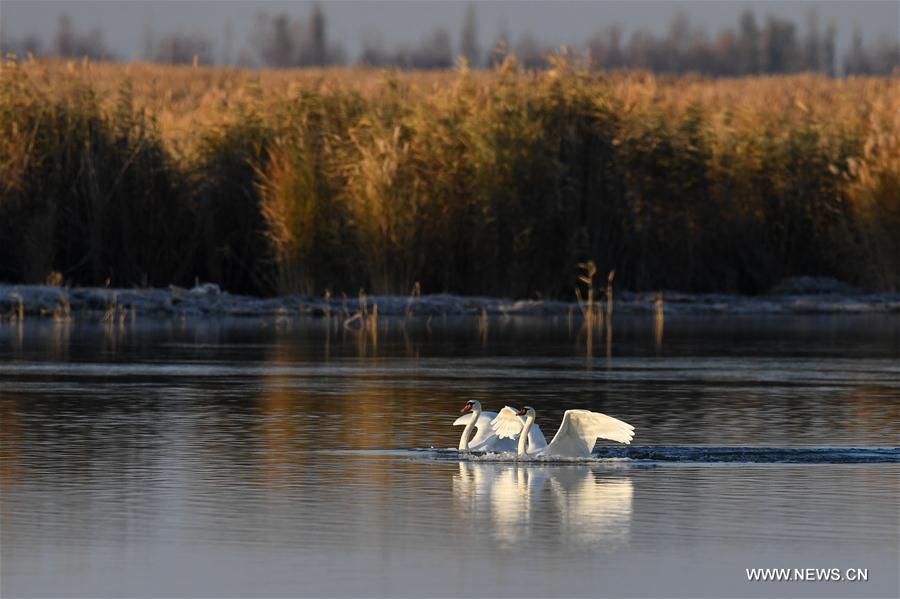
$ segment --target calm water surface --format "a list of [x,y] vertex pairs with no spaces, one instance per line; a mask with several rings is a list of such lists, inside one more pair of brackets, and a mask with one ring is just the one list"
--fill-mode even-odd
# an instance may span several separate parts
[[[651,321],[622,320],[611,335],[587,339],[563,321],[496,319],[481,327],[473,320],[381,322],[376,337],[324,321],[296,321],[265,325],[254,321],[146,322],[124,325],[30,323],[0,326],[0,596],[66,596],[889,596],[898,596],[900,483],[900,316],[891,317],[694,319],[666,322],[664,334]],[[449,426],[466,400],[475,398],[491,410],[530,403],[547,435],[552,436],[565,408],[589,408],[620,417],[638,428],[632,451],[600,445],[593,460],[577,463],[518,463],[489,456],[461,457],[454,451],[461,429]],[[745,568],[868,568],[869,582],[747,583]]]

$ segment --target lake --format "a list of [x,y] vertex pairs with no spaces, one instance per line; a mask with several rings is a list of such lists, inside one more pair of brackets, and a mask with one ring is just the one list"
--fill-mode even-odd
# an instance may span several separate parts
[[[682,317],[657,326],[652,318],[618,318],[614,330],[587,335],[563,318],[443,318],[381,321],[373,333],[329,319],[140,320],[126,324],[39,321],[0,325],[0,596],[633,596],[898,596],[900,551],[900,315],[787,317]],[[536,464],[455,451],[462,428],[450,426],[467,399],[479,399],[487,410],[531,404],[549,440],[567,408],[587,408],[618,417],[637,427],[631,449],[600,441],[590,461]],[[864,569],[868,581],[749,582],[748,568]]]

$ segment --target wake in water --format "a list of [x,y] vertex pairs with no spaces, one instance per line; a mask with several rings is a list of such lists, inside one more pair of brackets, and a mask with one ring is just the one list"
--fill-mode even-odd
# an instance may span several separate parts
[[463,452],[452,449],[421,449],[388,452],[393,455],[405,455],[416,458],[425,458],[443,461],[475,461],[561,463],[635,462],[639,464],[662,463],[800,463],[817,464],[882,463],[900,463],[900,447],[872,448],[803,448],[781,447],[691,447],[669,446],[643,447],[628,446],[624,447],[597,447],[589,458],[518,458],[512,453]]
[[626,458],[637,461],[674,462],[727,462],[750,463],[882,463],[900,462],[900,448],[802,448],[780,447],[676,447],[606,447],[595,450],[593,455],[599,458]]

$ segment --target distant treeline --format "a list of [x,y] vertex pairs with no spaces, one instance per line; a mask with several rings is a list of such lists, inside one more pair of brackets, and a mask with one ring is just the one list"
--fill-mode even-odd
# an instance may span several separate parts
[[763,292],[788,275],[830,276],[871,289],[900,289],[900,79],[888,77],[831,78],[811,75],[712,80],[634,72],[604,74],[581,69],[559,57],[548,71],[529,72],[511,55],[496,70],[406,74],[364,69],[270,71],[54,62],[7,62],[0,72],[0,280],[10,282],[64,281],[77,285],[157,286],[212,281],[231,291],[253,293],[408,292],[418,281],[425,292],[571,298],[579,261],[594,260],[602,272],[615,269],[617,287],[638,290]]
[[[844,56],[836,56],[836,27],[832,21],[823,28],[815,12],[811,11],[802,30],[793,22],[770,14],[760,22],[750,10],[743,12],[735,28],[727,28],[710,37],[702,28],[695,27],[683,13],[675,15],[666,34],[659,36],[642,29],[625,38],[619,25],[611,26],[587,40],[573,40],[567,54],[579,57],[585,69],[643,69],[666,74],[698,73],[717,76],[812,72],[830,75],[889,74],[900,65],[900,38],[882,37],[867,46],[858,27],[854,32],[850,48]],[[547,46],[529,32],[514,40],[501,34],[489,49],[479,48],[476,8],[470,4],[465,14],[457,45],[445,29],[438,27],[415,45],[389,47],[377,31],[366,34],[360,54],[354,61],[339,43],[328,38],[326,17],[320,5],[314,3],[306,20],[280,14],[259,13],[249,39],[235,51],[232,27],[226,28],[217,55],[212,40],[200,33],[171,32],[161,35],[146,31],[142,59],[170,64],[230,65],[281,68],[354,64],[409,69],[448,69],[463,57],[471,67],[492,67],[513,52],[527,68],[550,68],[552,58],[561,48]],[[46,43],[33,34],[22,37],[7,36],[2,42],[3,53],[13,53],[24,59],[25,55],[116,60],[115,54],[105,45],[101,30],[77,31],[68,16],[62,15],[52,42]]]

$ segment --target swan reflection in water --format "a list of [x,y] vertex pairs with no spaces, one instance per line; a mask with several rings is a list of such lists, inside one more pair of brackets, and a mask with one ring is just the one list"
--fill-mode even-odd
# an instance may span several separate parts
[[588,465],[561,465],[501,464],[460,462],[458,474],[453,479],[454,504],[461,522],[482,533],[489,533],[502,546],[513,546],[529,541],[556,545],[611,549],[629,541],[633,494],[632,481],[627,475]]

